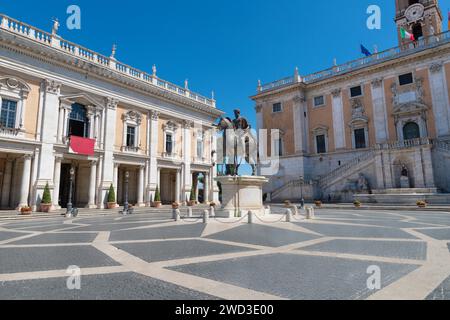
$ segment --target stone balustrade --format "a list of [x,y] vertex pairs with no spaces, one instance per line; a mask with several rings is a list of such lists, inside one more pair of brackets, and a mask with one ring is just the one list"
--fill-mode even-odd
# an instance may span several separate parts
[[287,86],[300,81],[306,84],[313,83],[339,75],[377,64],[425,50],[430,48],[439,46],[450,42],[450,31],[447,31],[440,34],[428,37],[418,40],[415,45],[413,42],[407,44],[389,49],[382,52],[376,53],[370,56],[351,61],[341,65],[338,65],[328,69],[302,77],[291,76],[280,80],[258,86],[258,92],[264,92]]
[[113,58],[105,56],[83,47],[69,41],[65,40],[58,36],[38,29],[34,27],[4,15],[0,15],[0,30],[2,29],[27,38],[45,45],[90,62],[145,82],[163,89],[173,94],[184,97],[188,99],[196,101],[209,107],[216,108],[216,100],[207,98],[191,91],[161,79],[155,75],[147,73],[127,65],[119,62]]

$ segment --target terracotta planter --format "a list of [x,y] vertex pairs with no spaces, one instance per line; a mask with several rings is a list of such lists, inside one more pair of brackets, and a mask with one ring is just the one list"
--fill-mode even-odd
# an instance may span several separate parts
[[361,204],[354,204],[355,208],[360,208],[361,206]]
[[172,209],[179,209],[179,204],[177,203],[173,203],[172,205]]
[[110,209],[115,209],[117,206],[118,205],[114,202],[108,202],[107,204],[107,208]]
[[26,215],[24,216],[28,215],[31,215],[32,214],[32,210],[21,210],[21,215]]
[[419,208],[425,208],[428,206],[426,205],[418,205]]
[[162,204],[160,201],[154,201],[153,203],[153,207],[156,208],[160,208]]
[[322,207],[322,203],[320,202],[315,202],[315,206],[318,208],[321,208]]
[[187,204],[189,207],[193,207],[196,203],[196,201],[188,201]]
[[40,207],[40,211],[44,213],[49,213],[51,211],[52,205],[53,204],[41,204]]

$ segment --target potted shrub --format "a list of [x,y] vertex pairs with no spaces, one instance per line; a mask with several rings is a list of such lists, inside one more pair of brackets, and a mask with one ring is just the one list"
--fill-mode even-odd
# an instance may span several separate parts
[[162,203],[161,202],[161,198],[158,184],[156,187],[154,199],[153,203],[153,207],[156,208],[160,208]]
[[46,213],[50,212],[50,211],[52,207],[52,202],[50,190],[48,183],[47,183],[44,189],[43,197],[40,206],[40,211]]
[[290,208],[292,205],[290,201],[288,200],[284,201],[284,204],[286,208]]
[[214,202],[210,202],[209,206],[210,204],[210,207],[214,207],[215,208],[217,204]]
[[25,207],[23,207],[20,209],[21,215],[31,215],[32,213],[32,208],[27,206]]
[[361,203],[359,200],[355,200],[353,203],[356,208],[360,208],[362,204]]
[[322,206],[322,201],[318,200],[314,201],[315,205],[317,208],[321,208]]
[[172,205],[172,209],[179,209],[179,203],[177,202],[173,202]]
[[108,194],[107,207],[108,209],[112,209],[116,208],[117,204],[116,201],[116,197],[114,187],[112,183],[111,185]]
[[417,201],[417,203],[416,203],[419,208],[425,208],[427,206],[427,202],[425,201]]

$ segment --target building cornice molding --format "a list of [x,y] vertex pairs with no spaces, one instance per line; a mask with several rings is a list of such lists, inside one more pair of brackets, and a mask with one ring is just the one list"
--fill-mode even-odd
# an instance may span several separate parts
[[92,76],[104,81],[125,87],[130,90],[138,91],[148,95],[174,103],[180,106],[204,113],[212,117],[218,118],[225,113],[220,110],[201,103],[180,95],[172,93],[152,84],[125,74],[122,74],[109,68],[100,66],[73,56],[49,46],[45,46],[30,39],[18,37],[11,33],[13,39],[7,39],[8,32],[0,28],[0,47],[11,51],[17,54],[21,54],[29,57],[41,62],[75,71],[86,76]]

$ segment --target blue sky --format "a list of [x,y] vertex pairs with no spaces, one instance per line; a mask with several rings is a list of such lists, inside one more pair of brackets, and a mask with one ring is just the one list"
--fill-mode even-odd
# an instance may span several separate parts
[[[395,26],[393,20],[395,9],[394,0],[353,0],[339,1],[321,0],[311,1],[289,0],[208,0],[197,0],[145,1],[129,0],[125,2],[82,0],[67,1],[63,0],[43,1],[1,1],[0,12],[50,32],[53,17],[58,17],[61,22],[60,35],[69,40],[109,56],[113,42],[118,45],[117,60],[149,72],[153,64],[157,64],[158,76],[182,86],[185,79],[189,79],[191,89],[208,97],[214,89],[219,107],[231,115],[234,108],[238,107],[254,123],[254,104],[248,97],[255,93],[258,79],[265,83],[293,74],[297,65],[301,74],[307,74],[331,67],[334,58],[341,63],[361,57],[359,45],[363,44],[371,50],[375,44],[382,50],[395,46],[397,42]],[[374,3],[382,8],[382,30],[369,30],[366,26],[366,8]],[[67,18],[66,9],[71,3],[81,7],[81,30],[67,30],[65,23]],[[446,18],[450,0],[440,0],[441,8]]]

